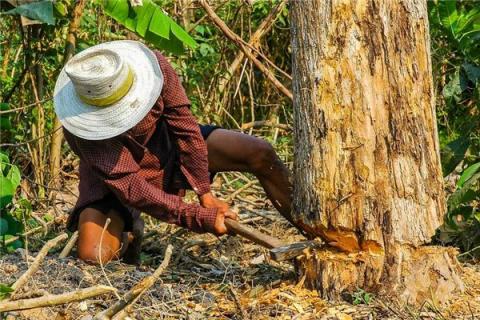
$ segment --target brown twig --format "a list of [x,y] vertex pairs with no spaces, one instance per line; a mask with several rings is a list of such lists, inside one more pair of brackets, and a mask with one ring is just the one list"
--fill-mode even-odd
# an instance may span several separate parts
[[122,299],[118,301],[106,310],[102,312],[97,314],[93,320],[108,319],[114,316],[133,303],[155,283],[167,267],[170,261],[173,249],[173,245],[169,244],[166,249],[164,259],[160,265],[155,271],[152,275],[148,276],[143,279],[127,292]]
[[[264,35],[268,33],[271,28],[281,12],[287,1],[283,0],[276,6],[262,22],[257,29],[249,39],[248,45],[256,49],[259,46],[260,40]],[[229,66],[225,75],[219,82],[218,89],[221,94],[228,83],[231,79],[232,75],[236,72],[244,58],[245,54],[241,50],[237,55],[233,61]]]
[[257,129],[263,127],[271,127],[281,129],[287,131],[291,131],[291,127],[289,125],[285,124],[276,123],[272,121],[268,120],[263,120],[259,121],[255,121],[246,123],[243,123],[241,127],[243,131],[252,128]]
[[[10,244],[14,242],[22,237],[25,237],[36,233],[44,229],[44,226],[38,226],[18,236],[13,237],[8,239],[3,242],[4,245],[6,245]],[[54,222],[52,221],[48,222],[47,221],[47,226],[51,225]]]
[[255,181],[250,181],[240,188],[236,190],[236,191],[229,195],[227,199],[225,200],[228,202],[235,199],[235,197],[239,195],[242,192],[249,188],[254,184],[255,184]]
[[52,97],[50,97],[42,100],[25,106],[12,109],[0,111],[0,115],[5,114],[12,113],[18,111],[19,111],[33,107],[48,101],[52,99]]
[[38,269],[41,263],[49,252],[49,250],[56,246],[59,242],[64,240],[68,238],[68,234],[64,233],[55,238],[50,240],[45,244],[37,255],[34,261],[30,267],[12,286],[13,291],[12,296],[17,292]]
[[244,45],[244,41],[227,26],[218,16],[209,5],[206,0],[200,0],[200,3],[203,7],[209,16],[212,21],[219,27],[226,37],[233,41],[256,66],[266,77],[267,79],[271,81],[276,88],[282,93],[292,100],[293,96],[291,92],[281,83],[277,79],[265,65],[257,59],[248,47]]
[[241,304],[240,300],[237,293],[232,284],[230,284],[229,288],[232,295],[234,299],[234,301],[237,307],[241,313],[242,319],[249,319],[248,313],[246,311]]
[[35,308],[58,305],[86,299],[96,296],[116,291],[116,289],[108,286],[99,285],[94,287],[87,288],[74,291],[57,295],[47,295],[40,297],[36,298],[13,301],[0,302],[0,312],[1,312],[30,309]]

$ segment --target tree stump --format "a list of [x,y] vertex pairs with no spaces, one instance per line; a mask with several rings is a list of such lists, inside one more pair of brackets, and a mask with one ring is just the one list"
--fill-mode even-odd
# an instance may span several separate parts
[[296,263],[297,273],[307,288],[317,289],[323,298],[334,301],[344,299],[346,293],[352,293],[361,288],[369,292],[374,292],[378,295],[413,305],[419,305],[426,301],[433,301],[437,303],[445,303],[455,290],[464,290],[463,283],[459,276],[461,268],[456,259],[457,251],[451,248],[428,246],[416,248],[406,246],[398,248],[398,255],[396,260],[386,265],[384,254],[374,254],[364,251],[348,254],[332,249],[315,250],[297,258]]
[[293,223],[312,237],[320,237],[328,243],[346,253],[320,250],[299,259],[299,270],[308,286],[319,290],[323,297],[336,299],[345,291],[353,291],[362,288],[406,302],[417,302],[430,297],[446,301],[455,288],[463,288],[457,273],[455,254],[451,249],[425,246],[441,224],[446,210],[440,161],[431,68],[427,7],[425,0],[307,0],[290,2],[293,68],[294,114],[294,198],[292,216]]

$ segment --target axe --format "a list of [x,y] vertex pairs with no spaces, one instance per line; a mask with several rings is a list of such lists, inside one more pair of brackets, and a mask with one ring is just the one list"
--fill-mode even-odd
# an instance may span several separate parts
[[311,248],[320,248],[324,245],[322,242],[314,240],[303,241],[291,244],[287,244],[279,239],[263,233],[250,227],[240,223],[232,219],[226,218],[225,223],[227,229],[237,235],[241,236],[266,248],[270,249],[270,257],[275,261],[283,261],[292,259],[304,253],[304,250]]

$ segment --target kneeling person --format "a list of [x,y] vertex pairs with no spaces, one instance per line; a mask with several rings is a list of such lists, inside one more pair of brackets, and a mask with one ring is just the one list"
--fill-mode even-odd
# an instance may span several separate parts
[[[210,191],[211,174],[223,171],[243,171],[255,174],[275,207],[286,217],[290,215],[291,193],[288,171],[268,143],[258,138],[212,126],[200,126],[190,111],[190,103],[176,73],[164,56],[135,41],[114,41],[92,47],[76,55],[65,65],[56,83],[54,96],[55,110],[63,126],[65,137],[71,148],[80,158],[79,199],[67,222],[69,230],[79,230],[78,255],[83,260],[95,263],[122,257],[128,263],[138,263],[143,227],[139,212],[144,212],[163,221],[181,226],[196,232],[209,232],[219,235],[227,233],[224,218],[238,219],[236,215],[225,202],[215,197]],[[192,189],[198,196],[199,204],[188,204],[181,201],[186,189]],[[108,218],[111,222],[104,228]]]

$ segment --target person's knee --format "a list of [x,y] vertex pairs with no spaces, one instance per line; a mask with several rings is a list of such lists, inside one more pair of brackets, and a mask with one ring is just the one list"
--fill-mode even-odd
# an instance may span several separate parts
[[98,244],[82,245],[77,246],[77,252],[78,258],[88,263],[95,264],[104,264],[118,257],[117,256],[120,248],[112,248],[110,245],[104,244],[101,249],[99,242]]
[[259,139],[256,143],[254,147],[253,146],[254,151],[249,161],[249,166],[252,173],[259,175],[267,174],[274,169],[277,161],[278,161],[278,157],[274,149],[271,144],[266,141]]

